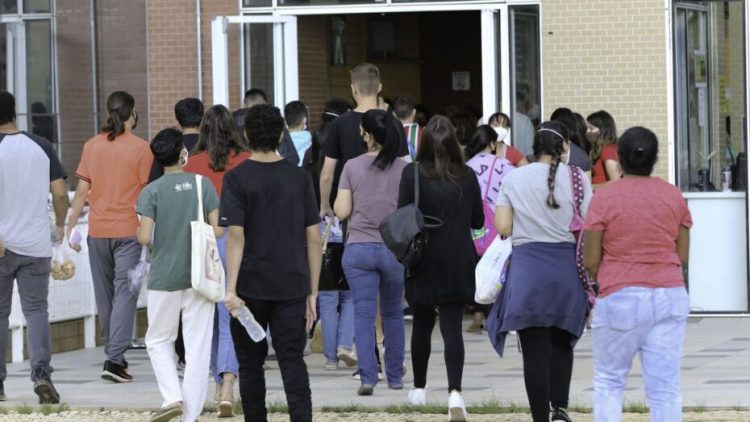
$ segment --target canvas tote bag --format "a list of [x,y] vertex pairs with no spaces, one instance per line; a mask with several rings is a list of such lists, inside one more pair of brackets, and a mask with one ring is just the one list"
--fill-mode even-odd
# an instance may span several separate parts
[[225,275],[218,249],[213,227],[205,222],[202,194],[202,175],[196,175],[196,180],[198,199],[198,213],[197,220],[191,222],[191,235],[192,239],[191,258],[191,282],[193,289],[212,302],[218,302],[223,300],[225,296]]

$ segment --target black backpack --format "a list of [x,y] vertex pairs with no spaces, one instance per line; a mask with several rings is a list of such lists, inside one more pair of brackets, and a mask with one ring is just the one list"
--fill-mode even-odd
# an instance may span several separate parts
[[380,233],[386,246],[407,269],[416,268],[420,264],[424,247],[427,242],[427,229],[433,229],[441,227],[443,223],[440,219],[423,215],[419,208],[419,165],[415,162],[414,169],[414,177],[415,181],[414,192],[414,202],[398,209],[386,217],[379,226]]

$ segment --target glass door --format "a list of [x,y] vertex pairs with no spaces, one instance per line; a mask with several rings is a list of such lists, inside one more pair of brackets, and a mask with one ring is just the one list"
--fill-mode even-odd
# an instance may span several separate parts
[[234,16],[232,17],[215,17],[212,24],[213,103],[229,105],[230,101],[229,82],[228,29],[228,25],[242,25],[243,47],[244,56],[242,84],[240,92],[232,93],[242,99],[245,90],[254,87],[263,89],[268,96],[269,102],[282,109],[287,102],[298,99],[299,94],[298,77],[297,18],[293,16]]
[[17,118],[16,124],[20,130],[28,130],[27,112],[26,67],[25,59],[26,47],[26,34],[24,21],[13,17],[0,16],[0,88],[13,94],[16,102]]
[[675,9],[674,34],[676,117],[677,157],[677,182],[683,191],[709,191],[716,190],[711,172],[711,164],[716,154],[712,150],[710,138],[709,82],[710,76],[708,41],[708,9],[696,6],[679,7]]

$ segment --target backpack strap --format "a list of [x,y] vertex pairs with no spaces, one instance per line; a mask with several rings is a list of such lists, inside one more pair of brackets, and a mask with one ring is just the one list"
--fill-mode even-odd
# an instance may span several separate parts
[[485,188],[485,191],[483,197],[483,201],[487,201],[489,190],[490,188],[492,183],[492,179],[495,171],[496,164],[499,158],[495,155],[492,165],[490,169],[490,173],[487,185]]

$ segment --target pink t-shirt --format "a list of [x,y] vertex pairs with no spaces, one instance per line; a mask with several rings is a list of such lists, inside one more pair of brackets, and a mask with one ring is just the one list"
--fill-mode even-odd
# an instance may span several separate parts
[[628,177],[598,189],[592,198],[585,217],[585,231],[603,231],[603,255],[598,274],[601,298],[626,287],[635,286],[654,288],[678,287],[684,285],[681,264],[676,251],[676,243],[680,225],[690,229],[692,222],[690,213],[681,192],[674,186],[658,178]]

